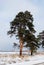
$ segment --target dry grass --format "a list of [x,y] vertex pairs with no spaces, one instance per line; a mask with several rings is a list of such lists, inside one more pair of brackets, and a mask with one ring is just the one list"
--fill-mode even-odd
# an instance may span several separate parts
[[[16,63],[18,61],[19,62],[26,61],[30,61],[30,59],[28,58],[33,57],[27,54],[23,54],[22,56],[19,56],[19,54],[0,54],[0,59],[1,61],[0,62],[4,62],[3,65],[7,64],[6,63],[6,62],[10,64],[12,63]],[[40,53],[41,52],[34,54],[36,55],[44,55],[44,52]],[[16,60],[16,58],[17,58],[17,59]]]

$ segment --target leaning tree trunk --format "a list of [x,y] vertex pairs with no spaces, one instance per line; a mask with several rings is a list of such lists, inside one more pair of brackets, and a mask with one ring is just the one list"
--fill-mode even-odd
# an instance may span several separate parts
[[24,41],[20,40],[20,56],[22,56],[22,54],[23,42]]

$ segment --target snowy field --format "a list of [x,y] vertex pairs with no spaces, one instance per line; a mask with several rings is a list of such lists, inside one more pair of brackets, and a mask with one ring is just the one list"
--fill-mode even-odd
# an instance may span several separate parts
[[38,54],[32,56],[28,54],[28,53],[24,55],[21,57],[20,57],[18,52],[0,52],[0,65],[44,65],[44,52],[40,53],[36,53]]

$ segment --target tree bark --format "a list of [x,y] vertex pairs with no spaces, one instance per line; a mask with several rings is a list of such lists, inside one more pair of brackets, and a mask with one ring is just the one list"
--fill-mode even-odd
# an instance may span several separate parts
[[22,56],[22,54],[23,42],[24,41],[20,40],[20,56]]
[[33,51],[31,49],[31,55],[33,55]]

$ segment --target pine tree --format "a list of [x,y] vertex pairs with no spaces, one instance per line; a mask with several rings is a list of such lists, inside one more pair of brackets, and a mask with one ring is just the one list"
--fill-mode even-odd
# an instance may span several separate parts
[[[30,34],[32,38],[33,37],[32,34],[33,33],[35,33],[33,22],[33,17],[31,13],[27,11],[23,12],[19,12],[16,16],[13,21],[10,22],[10,31],[9,29],[8,34],[12,35],[10,36],[16,35],[16,39],[17,37],[19,39],[20,47],[20,55],[21,57],[22,53],[23,44],[26,42],[26,43],[32,41],[30,38]],[[28,39],[28,37],[29,37],[29,38]],[[26,39],[27,39],[28,40],[26,40]],[[33,48],[33,45],[32,46]]]
[[38,38],[39,38],[39,42],[42,42],[40,43],[44,49],[44,29],[43,31],[39,33]]
[[29,34],[25,37],[27,45],[26,43],[26,47],[30,48],[28,49],[31,50],[31,55],[33,55],[34,51],[35,53],[38,47],[39,49],[39,46],[37,38],[34,36],[36,35],[34,35],[31,33]]

